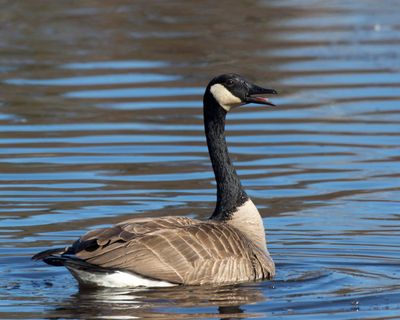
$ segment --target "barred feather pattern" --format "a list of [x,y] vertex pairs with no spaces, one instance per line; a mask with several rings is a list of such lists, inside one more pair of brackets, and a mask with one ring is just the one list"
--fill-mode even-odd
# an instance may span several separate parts
[[270,257],[256,246],[241,232],[227,223],[213,220],[203,221],[182,217],[169,216],[161,218],[141,218],[128,220],[109,228],[97,229],[86,233],[70,247],[64,250],[65,254],[73,256],[91,265],[102,269],[127,271],[146,278],[165,281],[176,284],[196,285],[207,284],[224,284],[242,282],[270,278],[274,275],[274,264]]

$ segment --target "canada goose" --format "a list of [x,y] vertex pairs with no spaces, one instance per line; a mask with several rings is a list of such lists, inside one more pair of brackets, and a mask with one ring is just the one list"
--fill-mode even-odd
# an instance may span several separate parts
[[176,216],[168,216],[160,218],[134,218],[117,224],[111,227],[89,231],[71,245],[65,248],[50,249],[37,254],[31,259],[42,260],[48,264],[56,266],[65,266],[82,286],[123,287],[145,286],[154,287],[179,285],[226,284],[273,278],[275,271],[275,267],[267,249],[263,221],[256,207],[244,190],[229,156],[224,132],[226,115],[231,109],[250,103],[273,105],[267,98],[256,96],[260,94],[276,94],[275,90],[262,88],[247,81],[238,74],[223,74],[212,79],[205,91],[203,99],[205,131],[209,153],[217,185],[217,200],[215,209],[209,220],[205,221]]

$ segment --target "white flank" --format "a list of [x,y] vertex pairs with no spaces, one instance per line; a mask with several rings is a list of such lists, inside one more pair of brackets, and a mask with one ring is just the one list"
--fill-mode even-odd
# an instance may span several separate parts
[[231,109],[232,108],[237,107],[243,104],[243,103],[240,98],[239,98],[234,95],[227,89],[221,84],[215,84],[211,86],[210,91],[213,95],[216,100],[226,111],[230,111]]
[[136,274],[127,272],[117,271],[108,274],[104,273],[97,273],[89,272],[82,270],[74,269],[68,266],[68,269],[71,273],[78,281],[79,283],[87,286],[108,287],[120,288],[127,287],[167,287],[176,286],[176,284],[171,283],[164,281],[153,280],[144,278]]

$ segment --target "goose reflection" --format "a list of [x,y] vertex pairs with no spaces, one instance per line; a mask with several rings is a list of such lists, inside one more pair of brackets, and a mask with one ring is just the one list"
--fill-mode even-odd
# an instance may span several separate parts
[[182,287],[150,289],[137,288],[133,289],[105,289],[87,290],[83,289],[60,302],[47,314],[45,318],[60,318],[65,317],[86,319],[90,318],[119,319],[134,319],[146,317],[165,319],[184,319],[203,318],[238,319],[259,317],[264,315],[247,312],[245,306],[251,304],[262,302],[266,299],[258,286],[254,285],[243,285],[216,287],[211,286],[191,287]]

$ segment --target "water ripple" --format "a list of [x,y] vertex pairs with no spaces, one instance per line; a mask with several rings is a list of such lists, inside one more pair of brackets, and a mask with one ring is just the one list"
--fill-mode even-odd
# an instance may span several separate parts
[[[219,2],[202,9],[192,1],[145,4],[117,0],[112,3],[42,3],[27,1],[5,6],[2,15],[0,66],[0,280],[0,318],[26,319],[55,318],[75,319],[192,318],[396,319],[399,312],[399,262],[400,136],[399,87],[400,77],[398,5],[396,1],[374,2],[281,1],[238,2],[233,6]],[[277,88],[280,94],[272,98],[278,107],[247,106],[229,113],[226,127],[231,156],[245,187],[262,214],[270,251],[278,267],[275,280],[219,288],[215,287],[80,291],[67,271],[31,261],[31,254],[50,247],[66,246],[86,231],[133,217],[158,217],[172,214],[207,219],[214,208],[215,186],[203,131],[201,104],[205,85],[212,76],[227,71],[242,73],[257,83]]]

